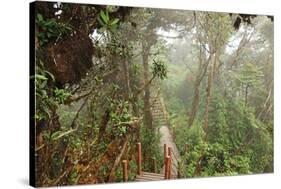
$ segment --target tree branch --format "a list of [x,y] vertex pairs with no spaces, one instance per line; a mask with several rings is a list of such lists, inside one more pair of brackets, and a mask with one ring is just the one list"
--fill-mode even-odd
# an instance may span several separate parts
[[139,95],[148,85],[150,85],[155,78],[155,76],[152,77],[152,78],[139,89],[138,90],[134,95],[134,97]]
[[120,122],[114,125],[114,127],[117,127],[122,125],[125,126],[131,126],[135,128],[136,128],[136,125],[140,122],[141,118],[137,118],[132,121],[124,122]]

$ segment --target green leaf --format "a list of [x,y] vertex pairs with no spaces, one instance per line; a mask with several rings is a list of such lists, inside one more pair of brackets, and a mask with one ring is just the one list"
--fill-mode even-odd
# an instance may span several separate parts
[[108,12],[106,15],[105,12],[102,10],[100,13],[100,15],[104,23],[107,24],[109,20]]
[[39,13],[38,12],[37,17],[38,21],[43,21],[43,16]]
[[40,84],[39,85],[40,88],[42,89],[46,87],[47,85],[47,80],[42,80],[44,81]]
[[111,5],[108,5],[106,8],[107,11],[110,12],[114,12],[114,9],[115,7]]
[[46,131],[45,130],[42,134],[42,136],[45,140],[49,141],[50,139],[50,133]]
[[126,133],[126,128],[127,127],[123,126],[119,128],[121,129],[120,130],[123,134]]
[[118,20],[120,19],[116,18],[112,21],[111,22],[110,24],[111,26],[116,24],[120,21]]
[[43,119],[43,117],[37,114],[36,113],[34,117],[36,120],[40,120],[39,121]]
[[73,28],[69,26],[65,26],[65,29],[71,31],[72,29]]
[[48,80],[48,78],[43,75],[37,74],[35,74],[35,78],[39,80]]
[[98,17],[98,21],[100,25],[105,26],[106,26],[103,21],[99,18]]
[[45,24],[45,26],[48,26],[54,23],[55,23],[55,19],[52,19],[48,20]]

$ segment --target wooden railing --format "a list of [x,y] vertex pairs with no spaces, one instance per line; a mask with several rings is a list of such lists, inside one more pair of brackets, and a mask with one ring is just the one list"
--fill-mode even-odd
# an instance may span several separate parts
[[[162,177],[160,178],[159,176],[159,180],[164,178],[165,179],[169,179],[174,178],[176,177],[172,177],[172,165],[173,159],[172,158],[173,154],[172,147],[168,147],[167,144],[164,144],[164,172]],[[143,176],[142,165],[142,150],[141,143],[137,143],[137,173],[139,176]],[[124,160],[122,161],[123,173],[123,181],[126,182],[128,181],[128,160]],[[152,158],[153,168],[153,173],[144,172],[147,174],[156,174],[157,170],[156,157]],[[178,168],[178,163],[176,164],[173,165]],[[174,161],[178,162],[179,161],[175,160]],[[178,173],[176,174],[179,174],[179,170]],[[161,177],[161,174],[157,174],[160,175]]]

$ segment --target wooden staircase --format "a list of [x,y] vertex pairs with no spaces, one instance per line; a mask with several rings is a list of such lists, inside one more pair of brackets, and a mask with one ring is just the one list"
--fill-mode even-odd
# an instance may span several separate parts
[[164,125],[168,126],[168,117],[165,106],[161,97],[157,96],[155,97],[151,97],[150,100],[151,105],[152,109],[151,111],[154,122],[155,120],[158,124],[159,125]]

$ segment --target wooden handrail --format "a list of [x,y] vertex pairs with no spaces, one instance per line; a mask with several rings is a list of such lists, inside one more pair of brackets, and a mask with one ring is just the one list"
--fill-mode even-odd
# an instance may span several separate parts
[[[167,179],[171,179],[172,177],[172,159],[173,154],[172,147],[167,147],[167,144],[164,144],[164,178]],[[143,175],[142,168],[142,149],[140,141],[138,144],[137,142],[137,174],[141,176]],[[128,171],[127,173],[128,164],[126,160],[124,160],[123,163],[123,180],[125,183],[128,179]],[[157,173],[157,159],[154,157],[152,157],[152,172]]]

